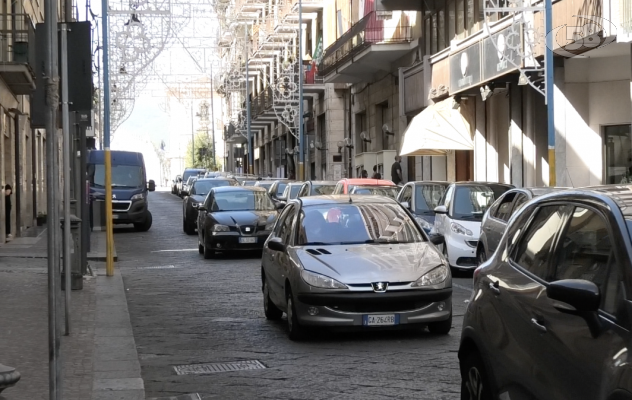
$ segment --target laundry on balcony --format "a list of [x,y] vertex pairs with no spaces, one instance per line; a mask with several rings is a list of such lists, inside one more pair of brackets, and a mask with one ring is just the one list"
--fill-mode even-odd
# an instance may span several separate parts
[[462,113],[461,106],[451,97],[438,103],[429,106],[414,117],[404,132],[403,142],[400,155],[407,156],[439,156],[444,155],[451,150],[473,150],[474,146],[470,124]]

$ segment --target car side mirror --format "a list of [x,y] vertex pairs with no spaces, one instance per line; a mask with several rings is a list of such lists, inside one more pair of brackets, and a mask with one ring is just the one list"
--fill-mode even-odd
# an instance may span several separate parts
[[199,203],[196,207],[198,211],[207,211],[206,207],[204,205],[200,204]]
[[410,209],[410,204],[408,202],[404,201],[400,202],[400,203],[404,208],[409,209]]
[[447,207],[444,205],[440,205],[435,208],[434,211],[437,214],[447,214]]
[[149,180],[148,185],[148,190],[151,191],[155,191],[156,185],[154,180]]
[[437,246],[445,243],[445,238],[443,235],[437,234],[433,234],[435,235],[429,235],[429,238],[430,242]]
[[286,250],[286,245],[283,243],[281,238],[277,237],[274,237],[269,240],[267,245],[269,249],[274,251],[285,252]]
[[594,283],[586,280],[576,279],[566,279],[552,282],[548,285],[546,290],[548,298],[559,303],[553,305],[558,311],[582,317],[587,323],[592,336],[595,338],[599,336],[602,330],[601,322],[598,313],[601,301],[601,297],[598,286]]

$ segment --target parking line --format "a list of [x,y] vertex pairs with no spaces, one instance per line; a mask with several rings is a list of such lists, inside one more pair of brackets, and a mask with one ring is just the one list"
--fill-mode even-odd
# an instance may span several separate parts
[[166,252],[179,252],[198,251],[197,247],[193,249],[179,249],[167,250],[163,250],[151,251],[151,253]]

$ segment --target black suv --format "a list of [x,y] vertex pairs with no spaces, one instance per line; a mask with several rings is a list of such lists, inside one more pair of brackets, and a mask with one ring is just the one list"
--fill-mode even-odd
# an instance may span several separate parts
[[529,201],[511,217],[496,252],[474,272],[473,292],[464,319],[459,355],[462,380],[462,399],[518,399],[561,400],[576,399],[597,400],[632,399],[632,369],[630,348],[632,321],[632,186],[603,186],[552,192]]

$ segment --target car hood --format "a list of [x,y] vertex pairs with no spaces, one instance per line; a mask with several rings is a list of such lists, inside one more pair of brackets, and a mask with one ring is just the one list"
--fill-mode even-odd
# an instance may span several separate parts
[[277,215],[277,211],[225,211],[221,212],[213,212],[213,218],[220,224],[231,226],[244,225],[261,225],[273,222]]
[[190,195],[191,200],[196,203],[200,203],[204,201],[206,197],[206,195]]
[[[378,244],[313,246],[301,247],[296,250],[296,255],[305,269],[328,276],[347,284],[364,284],[374,282],[414,282],[427,272],[443,263],[443,258],[434,246],[428,242],[406,244]],[[312,254],[316,252],[326,254]]]

